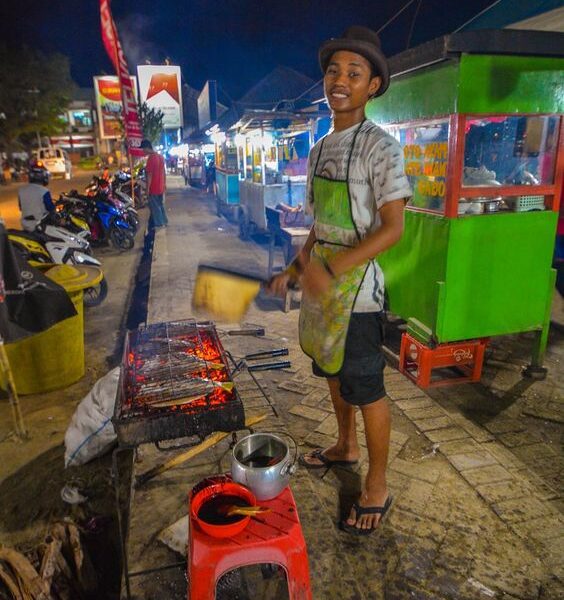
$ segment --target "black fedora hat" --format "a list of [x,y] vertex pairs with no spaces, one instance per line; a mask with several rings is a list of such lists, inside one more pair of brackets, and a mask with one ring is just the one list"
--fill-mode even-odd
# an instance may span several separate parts
[[378,96],[383,94],[389,86],[389,70],[386,58],[381,49],[379,36],[376,32],[366,27],[360,26],[350,26],[344,32],[340,38],[333,38],[323,43],[319,50],[319,61],[322,71],[325,73],[331,57],[335,52],[343,50],[354,52],[366,58],[373,66],[375,71],[381,78],[382,82],[380,87],[374,96]]

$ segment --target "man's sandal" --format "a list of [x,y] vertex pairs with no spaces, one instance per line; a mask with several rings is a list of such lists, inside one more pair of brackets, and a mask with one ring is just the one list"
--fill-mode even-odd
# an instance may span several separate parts
[[369,506],[365,507],[359,505],[358,502],[353,504],[357,521],[362,516],[368,514],[380,514],[381,516],[376,525],[370,528],[360,528],[355,525],[350,525],[347,523],[347,519],[343,519],[339,524],[341,530],[353,535],[365,536],[369,535],[381,525],[384,518],[392,503],[392,496],[389,495],[383,506],[377,506],[373,507]]
[[[325,449],[318,448],[304,455],[300,455],[298,462],[300,465],[308,469],[319,469],[323,468],[328,469],[334,466],[352,466],[358,464],[359,460],[330,460],[324,453]],[[306,458],[314,459],[319,461],[319,464],[313,464],[307,461]]]

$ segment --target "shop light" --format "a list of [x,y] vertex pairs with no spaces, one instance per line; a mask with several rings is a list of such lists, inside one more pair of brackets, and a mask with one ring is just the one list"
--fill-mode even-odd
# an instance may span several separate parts
[[186,156],[188,152],[188,145],[186,144],[181,144],[179,145],[174,147],[170,149],[169,154],[172,156]]
[[234,136],[234,139],[236,146],[240,147],[244,147],[246,143],[246,136],[238,133]]

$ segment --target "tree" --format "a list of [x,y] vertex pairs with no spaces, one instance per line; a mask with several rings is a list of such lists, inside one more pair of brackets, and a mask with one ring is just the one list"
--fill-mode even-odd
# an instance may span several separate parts
[[64,130],[65,124],[61,117],[69,103],[75,86],[70,75],[70,66],[68,58],[59,54],[45,55],[28,47],[16,48],[0,44],[0,144],[6,151],[11,151],[19,146],[29,144],[36,135],[49,135]]
[[163,124],[164,114],[161,110],[149,107],[145,101],[144,103],[140,104],[138,112],[139,114],[140,124],[143,132],[143,136],[154,144],[159,140],[164,128]]

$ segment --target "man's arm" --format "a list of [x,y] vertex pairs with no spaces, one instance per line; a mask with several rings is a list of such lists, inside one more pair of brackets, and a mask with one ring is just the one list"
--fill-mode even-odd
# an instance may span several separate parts
[[314,227],[312,226],[303,247],[292,262],[288,268],[281,273],[271,278],[266,289],[272,294],[282,296],[287,290],[290,282],[296,282],[303,272],[310,259],[311,250],[316,240]]
[[146,190],[148,195],[151,187],[151,184],[153,176],[152,170],[152,166],[150,163],[150,157],[149,157],[146,164],[145,168],[146,180]]
[[43,201],[45,208],[48,212],[55,210],[55,208],[51,195],[49,191],[46,191],[44,195],[43,196]]

